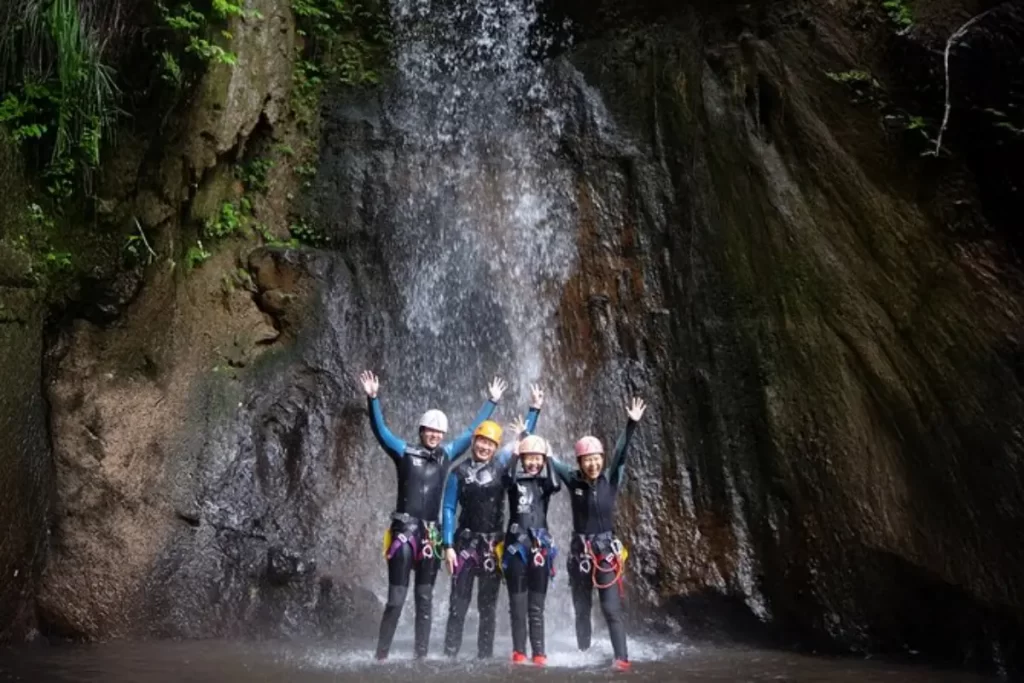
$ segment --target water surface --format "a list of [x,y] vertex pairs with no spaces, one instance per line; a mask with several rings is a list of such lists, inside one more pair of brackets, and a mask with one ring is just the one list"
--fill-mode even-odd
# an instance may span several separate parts
[[0,681],[43,683],[321,683],[415,681],[422,683],[449,681],[686,681],[696,683],[728,682],[839,683],[889,682],[896,683],[976,683],[993,680],[979,675],[892,664],[869,660],[816,657],[739,647],[697,646],[653,640],[632,640],[633,671],[619,674],[608,667],[611,653],[607,643],[598,643],[587,653],[576,652],[571,643],[560,637],[551,639],[549,666],[541,670],[530,665],[511,666],[502,656],[486,663],[475,662],[473,638],[466,638],[468,647],[455,663],[436,653],[425,661],[412,660],[410,641],[396,641],[394,658],[383,664],[372,660],[373,641],[349,641],[333,646],[271,642],[243,643],[221,641],[116,643],[98,645],[0,649]]

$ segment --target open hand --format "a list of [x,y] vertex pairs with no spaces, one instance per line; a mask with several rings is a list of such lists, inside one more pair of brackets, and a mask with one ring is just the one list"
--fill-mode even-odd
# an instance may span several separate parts
[[452,548],[448,548],[445,552],[445,561],[449,574],[454,574],[457,558],[455,550]]
[[539,410],[542,406],[544,399],[544,391],[539,387],[541,386],[534,384],[536,385],[531,385],[531,390],[530,407]]
[[635,422],[639,422],[643,415],[647,407],[647,406],[642,399],[638,397],[633,397],[630,407],[627,407],[627,413],[630,419]]
[[509,385],[502,379],[496,377],[488,387],[489,398],[496,403],[501,399],[502,395]]
[[360,376],[360,381],[365,392],[369,398],[376,398],[379,390],[379,380],[371,371],[364,371]]
[[526,423],[522,415],[518,415],[509,426],[510,431],[517,441],[522,433],[526,430]]

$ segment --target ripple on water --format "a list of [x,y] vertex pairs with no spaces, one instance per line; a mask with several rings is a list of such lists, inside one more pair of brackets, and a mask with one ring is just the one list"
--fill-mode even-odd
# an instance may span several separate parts
[[476,643],[467,637],[465,652],[454,664],[438,653],[421,662],[411,658],[412,642],[405,640],[396,642],[395,656],[385,663],[375,662],[370,640],[341,642],[334,646],[322,644],[276,643],[243,643],[219,641],[119,643],[85,646],[0,648],[0,682],[5,683],[336,683],[364,681],[379,683],[414,681],[420,683],[464,681],[510,681],[523,682],[547,680],[652,682],[673,680],[691,683],[761,682],[810,683],[974,683],[996,679],[960,672],[943,671],[863,660],[804,656],[791,653],[735,647],[696,646],[650,639],[633,639],[630,643],[634,669],[626,675],[609,669],[611,653],[606,642],[595,641],[593,649],[580,654],[571,641],[557,635],[551,642],[548,668],[509,665],[500,640],[497,659],[479,663],[472,658]]
[[[508,670],[507,656],[511,653],[502,650],[500,642],[495,649],[495,659],[483,663],[475,658],[475,642],[467,638],[460,654],[454,662],[438,652],[431,653],[425,661],[416,660],[412,654],[412,641],[396,641],[387,663],[377,662],[373,657],[374,652],[371,642],[361,648],[342,651],[332,648],[313,649],[297,659],[296,663],[303,668],[339,671],[379,668],[421,672],[441,669],[450,672],[454,669],[460,672],[474,675],[492,672],[505,676]],[[562,669],[597,670],[607,668],[612,660],[612,650],[609,643],[596,641],[587,652],[577,650],[575,642],[562,637],[549,638],[547,642],[548,654],[547,669]],[[631,661],[637,663],[681,658],[687,651],[696,651],[684,644],[632,639],[629,644]]]

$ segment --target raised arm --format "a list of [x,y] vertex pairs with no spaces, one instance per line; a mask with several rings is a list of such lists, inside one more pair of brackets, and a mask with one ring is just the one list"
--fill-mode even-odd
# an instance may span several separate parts
[[460,485],[458,476],[452,472],[448,477],[444,496],[442,521],[443,519],[443,542],[445,546],[451,547],[454,541],[455,521],[457,509]]
[[515,442],[513,441],[500,448],[495,454],[496,463],[503,467],[507,467],[512,457]]
[[560,475],[556,475],[556,470],[554,466],[555,460],[550,453],[546,459],[547,469],[548,476],[545,481],[544,486],[546,493],[551,494],[557,493],[561,488]]
[[512,456],[515,445],[526,436],[535,432],[543,399],[543,391],[535,384],[531,389],[531,403],[525,422],[522,416],[518,416],[509,427],[509,433],[513,434],[513,439],[499,450],[495,455],[499,464],[506,466]]
[[530,407],[527,415],[525,427],[525,433],[530,434],[535,433],[537,423],[544,398],[544,391],[537,385],[531,385],[531,394]]
[[646,408],[644,402],[639,398],[633,398],[631,406],[627,409],[628,417],[626,426],[616,444],[608,469],[610,482],[617,487],[625,481],[625,472],[626,456],[634,431]]
[[470,426],[456,437],[453,441],[444,446],[448,459],[453,460],[466,451],[471,444],[473,431],[484,421],[491,417],[507,385],[504,381],[496,377],[488,388],[489,399],[483,406]]
[[509,461],[505,464],[505,468],[502,476],[502,480],[504,488],[509,489],[514,484],[516,469],[518,462],[518,441],[513,442],[513,449]]
[[548,459],[548,462],[555,474],[561,482],[567,485],[570,483],[570,477],[573,469],[568,465],[552,454]]
[[384,420],[379,400],[377,396],[379,389],[379,381],[376,376],[369,372],[364,372],[361,376],[361,382],[368,399],[368,409],[370,417],[372,431],[380,444],[392,459],[396,461],[403,457],[406,446],[405,442],[395,436],[387,427]]

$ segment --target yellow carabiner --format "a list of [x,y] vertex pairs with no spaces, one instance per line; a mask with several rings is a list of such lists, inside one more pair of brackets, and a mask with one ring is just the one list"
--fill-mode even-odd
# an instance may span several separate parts
[[392,540],[391,528],[389,526],[385,531],[383,537],[383,549],[382,547],[384,558],[386,559],[391,546]]
[[615,538],[611,544],[611,548],[619,560],[620,565],[624,565],[629,555],[628,551],[623,543],[619,539]]
[[503,565],[504,543],[503,541],[499,541],[495,546],[495,550],[494,550],[498,572],[503,574]]

